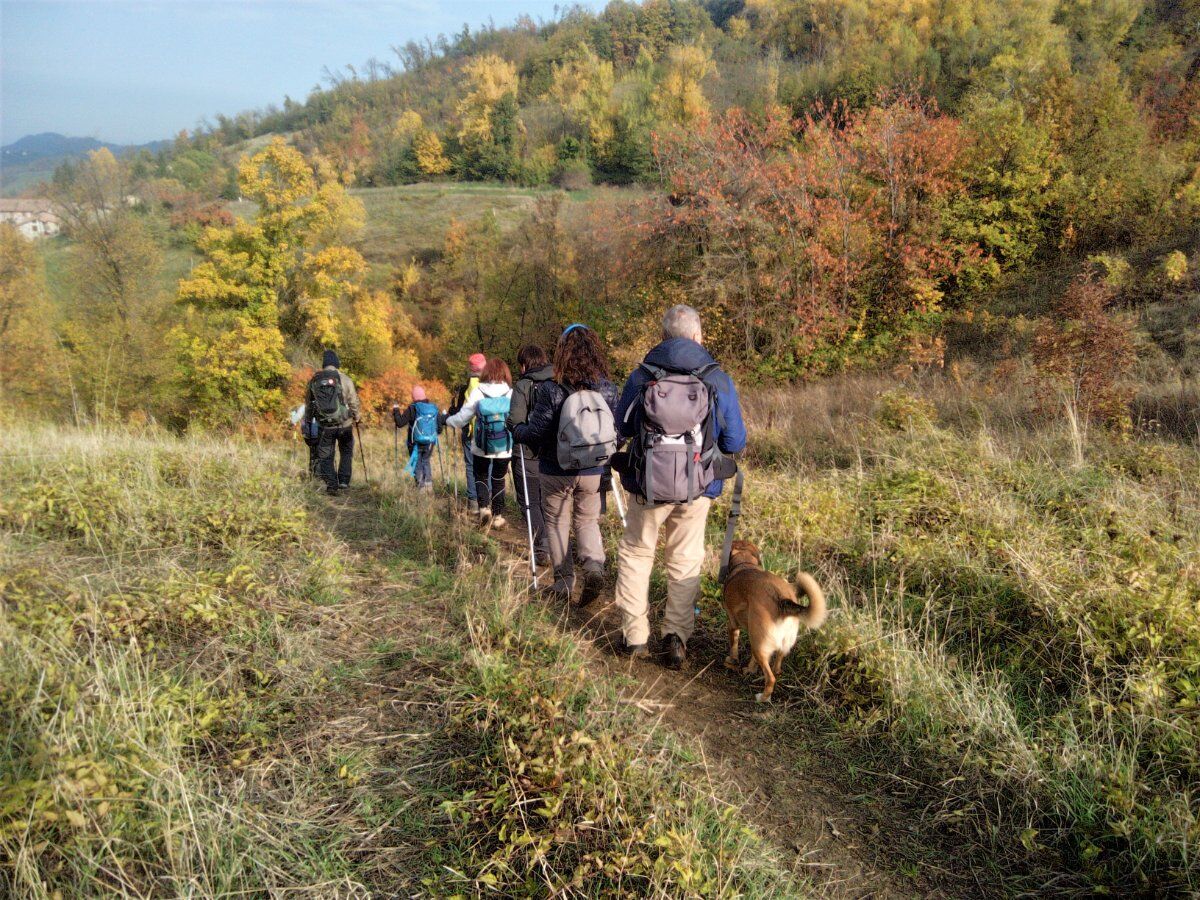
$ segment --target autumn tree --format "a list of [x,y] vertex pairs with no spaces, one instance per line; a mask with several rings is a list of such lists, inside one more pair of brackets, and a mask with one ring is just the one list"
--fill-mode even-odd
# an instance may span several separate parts
[[435,176],[447,174],[452,169],[452,163],[446,155],[441,141],[436,133],[428,129],[422,128],[413,137],[411,146],[418,170],[422,174],[428,176]]
[[587,141],[591,147],[593,156],[603,154],[613,138],[613,125],[610,107],[612,94],[615,84],[614,67],[610,61],[600,59],[590,47],[583,45],[554,67],[549,95],[561,110],[566,128],[577,137]]
[[1127,425],[1132,392],[1126,379],[1135,361],[1131,323],[1107,310],[1113,298],[1113,290],[1086,272],[1072,283],[1056,304],[1053,317],[1045,319],[1038,327],[1033,347],[1033,358],[1039,378],[1041,396],[1047,408],[1058,407],[1064,411],[1076,437],[1076,449],[1081,461],[1082,439],[1089,423]]
[[669,49],[661,78],[654,92],[654,102],[660,118],[665,123],[680,126],[689,126],[706,115],[709,107],[700,85],[713,69],[711,52],[702,44],[688,46],[673,46]]
[[101,418],[156,406],[155,394],[164,381],[169,363],[162,340],[171,320],[169,302],[158,282],[162,256],[146,225],[142,203],[127,167],[102,147],[59,179],[52,192],[67,235],[71,238],[69,262],[72,314],[62,330],[62,343],[68,354],[81,408]]
[[508,179],[517,175],[520,161],[520,146],[524,128],[519,115],[516,68],[513,64],[496,55],[489,54],[470,59],[463,67],[464,96],[456,107],[460,122],[459,138],[464,150],[466,171],[471,177]]
[[764,355],[775,373],[801,369],[805,357],[820,344],[853,342],[908,317],[937,309],[946,281],[974,251],[949,234],[945,211],[959,183],[953,174],[962,147],[958,127],[926,102],[901,96],[864,112],[832,107],[794,123],[774,110],[758,121],[737,110],[695,129],[670,133],[658,143],[657,156],[671,193],[668,201],[651,200],[641,215],[641,265],[653,271],[680,273],[712,321],[711,338],[748,363]]
[[498,104],[506,97],[515,96],[517,89],[516,66],[493,53],[471,59],[463,67],[464,95],[455,108],[460,119],[459,138],[466,146],[486,144],[493,142],[493,113]]
[[417,180],[421,177],[442,175],[450,171],[452,165],[437,134],[425,126],[420,113],[407,108],[397,119],[390,130],[388,141],[377,167],[384,180],[393,183],[403,183]]
[[0,348],[0,381],[7,399],[0,416],[9,417],[21,408],[35,405],[43,412],[50,410],[67,392],[68,384],[58,363],[58,350],[51,326],[51,311],[47,294],[42,258],[33,244],[10,225],[0,223]]
[[230,425],[279,409],[290,368],[285,353],[285,335],[311,351],[338,338],[337,305],[359,285],[367,266],[357,252],[339,243],[362,225],[362,205],[348,198],[331,171],[319,164],[313,165],[280,138],[239,165],[239,185],[242,193],[260,206],[255,222],[207,230],[198,245],[205,258],[179,286],[179,300],[190,312],[184,327],[176,331],[181,378],[195,416],[205,424]]

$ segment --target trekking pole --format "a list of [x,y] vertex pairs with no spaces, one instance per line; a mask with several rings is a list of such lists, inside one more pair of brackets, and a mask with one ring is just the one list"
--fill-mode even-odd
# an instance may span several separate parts
[[399,458],[398,451],[398,437],[399,427],[394,424],[393,433],[393,450],[392,459],[394,474],[397,481],[399,481],[399,469],[398,462]]
[[357,435],[360,452],[360,458],[362,463],[364,482],[367,483],[370,481],[365,457],[365,451],[361,435],[361,430],[359,424],[355,421],[354,428]]
[[622,524],[623,528],[626,527],[626,518],[625,505],[622,496],[622,489],[619,481],[619,477],[613,479],[612,483],[613,489],[613,495],[619,518]]
[[538,591],[538,584],[534,541],[528,491],[525,461],[523,452],[519,452],[519,456],[521,469],[523,506],[527,525],[527,531],[529,542],[529,560],[533,589]]
[[[452,464],[451,468],[454,474],[453,480],[454,498],[455,503],[457,506],[458,496],[458,464],[456,462]],[[457,442],[461,445],[461,439]],[[459,430],[455,429],[456,433]]]

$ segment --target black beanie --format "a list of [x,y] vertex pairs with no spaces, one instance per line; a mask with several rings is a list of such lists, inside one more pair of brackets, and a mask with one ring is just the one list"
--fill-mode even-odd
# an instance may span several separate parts
[[336,352],[331,349],[326,349],[323,355],[322,366],[325,367],[331,366],[340,367],[340,361]]

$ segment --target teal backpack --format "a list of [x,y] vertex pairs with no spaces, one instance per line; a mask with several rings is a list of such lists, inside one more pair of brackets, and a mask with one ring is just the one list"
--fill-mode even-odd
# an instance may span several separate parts
[[477,406],[474,433],[475,446],[486,456],[493,456],[512,451],[512,437],[506,426],[506,422],[510,409],[510,398],[506,396],[495,397],[483,396]]
[[438,409],[433,403],[425,401],[419,401],[414,404],[415,417],[412,426],[411,436],[413,444],[423,446],[438,444],[438,430],[437,425]]

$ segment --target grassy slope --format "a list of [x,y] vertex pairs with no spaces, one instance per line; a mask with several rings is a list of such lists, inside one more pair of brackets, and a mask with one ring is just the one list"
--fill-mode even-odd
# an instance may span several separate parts
[[[501,230],[508,231],[515,227],[532,208],[537,197],[557,192],[551,188],[524,188],[513,185],[469,182],[434,182],[388,187],[351,189],[350,194],[362,202],[366,212],[366,226],[357,246],[372,265],[371,277],[377,285],[385,285],[395,268],[413,259],[428,260],[440,255],[446,230],[452,220],[473,222],[490,213],[494,215]],[[567,200],[564,216],[568,221],[583,216],[593,203],[638,195],[642,189],[597,186],[584,190],[563,193]],[[239,217],[252,217],[255,213],[254,203],[229,203],[230,210]]]
[[576,647],[553,630],[537,606],[521,604],[492,545],[387,490],[339,510],[306,490],[281,452],[247,444],[13,427],[5,428],[0,516],[0,892],[8,897],[91,896],[116,889],[143,896],[298,890],[324,896],[362,892],[543,894],[552,889],[582,895],[796,893],[734,808],[716,797],[700,766],[644,731],[614,700],[611,685],[586,680]]
[[751,478],[743,533],[770,548],[770,561],[786,572],[799,562],[818,569],[842,607],[794,664],[801,683],[812,684],[841,731],[878,753],[879,764],[931,781],[945,822],[970,828],[1015,860],[1023,850],[1055,849],[1088,883],[1160,890],[1196,890],[1200,882],[1194,851],[1200,832],[1200,767],[1196,712],[1200,702],[1200,454],[1195,446],[1145,439],[1118,441],[1094,435],[1082,466],[1073,466],[1070,436],[1052,424],[1034,431],[1013,424],[1007,409],[1019,385],[998,385],[992,398],[944,385],[925,398],[900,392],[873,399],[881,384],[860,379],[756,398],[752,447],[760,468]]

